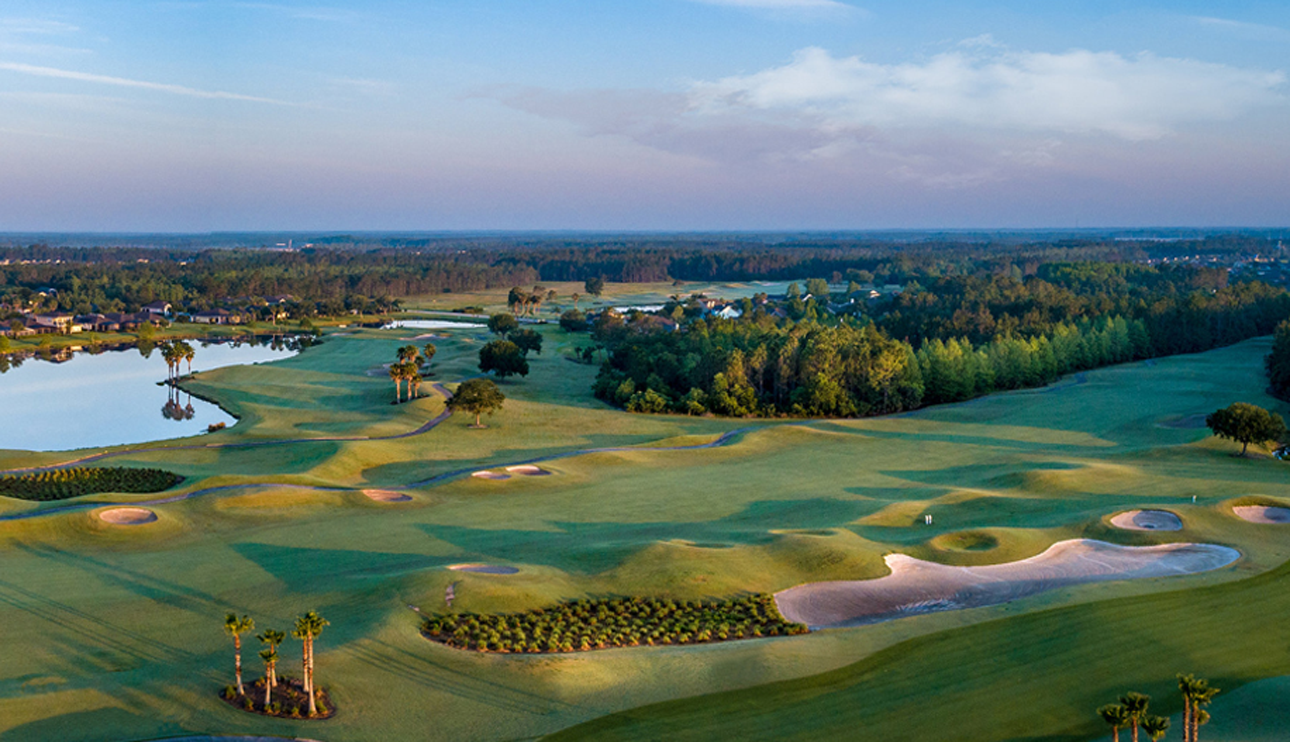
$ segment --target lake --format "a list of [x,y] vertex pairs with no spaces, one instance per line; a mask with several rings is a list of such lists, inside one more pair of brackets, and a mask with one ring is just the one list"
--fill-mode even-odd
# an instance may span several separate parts
[[473,329],[486,328],[485,324],[444,320],[395,320],[385,325],[385,329]]
[[[66,450],[162,440],[204,433],[209,425],[222,422],[231,427],[237,420],[213,404],[156,383],[167,378],[167,368],[158,348],[147,359],[135,348],[91,354],[77,351],[67,361],[53,362],[30,356],[0,375],[0,408],[5,425],[0,426],[0,449]],[[221,343],[205,345],[189,340],[195,349],[193,372],[228,366],[264,362],[291,357],[295,352],[279,346]]]

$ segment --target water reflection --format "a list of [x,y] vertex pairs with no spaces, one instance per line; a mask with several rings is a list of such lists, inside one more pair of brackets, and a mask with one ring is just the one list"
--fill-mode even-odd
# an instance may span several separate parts
[[[169,373],[158,343],[147,342],[127,348],[88,344],[81,349],[56,352],[49,349],[25,356],[5,355],[0,357],[0,405],[5,425],[0,427],[0,449],[61,450],[145,442],[198,434],[236,423],[236,419],[213,403],[192,396],[165,381]],[[195,374],[225,366],[257,363],[284,359],[314,342],[312,338],[280,337],[220,342],[189,342],[195,347],[192,370]]]

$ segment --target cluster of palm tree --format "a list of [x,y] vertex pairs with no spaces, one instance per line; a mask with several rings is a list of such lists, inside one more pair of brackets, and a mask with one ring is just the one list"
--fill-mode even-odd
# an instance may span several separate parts
[[[307,700],[307,714],[310,718],[318,714],[318,693],[315,683],[314,642],[329,622],[315,611],[311,611],[297,618],[291,636],[302,641],[302,671],[301,688]],[[280,658],[278,647],[288,638],[286,633],[273,629],[267,629],[256,637],[266,647],[258,653],[265,665],[263,712],[272,714],[275,710],[272,703],[273,691],[280,685],[277,669]],[[242,644],[241,636],[255,630],[255,621],[249,616],[230,613],[225,616],[224,631],[233,637],[235,650],[235,682],[236,697],[243,698],[247,697],[243,683],[241,655]],[[247,709],[253,708],[253,700],[247,699]]]
[[[1114,742],[1119,742],[1119,734],[1122,729],[1131,729],[1133,742],[1139,742],[1139,729],[1154,742],[1161,740],[1170,728],[1170,720],[1166,717],[1149,715],[1150,697],[1141,693],[1129,692],[1119,697],[1118,703],[1105,705],[1097,709],[1097,714],[1112,729]],[[1198,742],[1198,728],[1209,720],[1209,714],[1202,707],[1210,702],[1220,689],[1208,686],[1208,681],[1196,678],[1191,674],[1186,675],[1178,674],[1179,688],[1184,700],[1183,742]]]
[[186,342],[181,340],[173,340],[160,346],[162,357],[166,362],[168,367],[168,381],[172,382],[178,378],[180,365],[186,361],[191,375],[191,364],[195,354],[194,348]]
[[419,390],[423,380],[421,372],[423,366],[428,367],[436,352],[436,347],[432,344],[427,344],[423,350],[411,345],[400,347],[397,351],[397,361],[389,366],[389,375],[396,385],[396,403],[403,402],[403,389],[402,384],[405,380],[408,384],[408,400],[419,398]]

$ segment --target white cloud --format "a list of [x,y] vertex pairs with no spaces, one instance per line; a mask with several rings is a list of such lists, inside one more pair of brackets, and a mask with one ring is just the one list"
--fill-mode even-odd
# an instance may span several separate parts
[[1199,16],[1192,16],[1191,20],[1202,25],[1220,28],[1253,38],[1263,40],[1278,40],[1282,41],[1290,39],[1290,30],[1279,27],[1215,17]]
[[709,115],[759,115],[769,112],[791,115],[807,126],[872,126],[883,128],[966,126],[975,128],[1088,134],[1097,132],[1134,140],[1159,138],[1186,124],[1232,119],[1260,106],[1284,102],[1285,74],[1140,53],[1129,58],[1115,53],[1074,50],[1062,53],[1014,52],[976,45],[974,52],[950,51],[923,62],[889,65],[866,62],[858,57],[837,58],[816,47],[799,51],[790,63],[752,74],[693,84],[690,93],[691,108]]
[[143,89],[186,96],[209,99],[221,99],[287,105],[291,105],[282,101],[266,98],[221,91],[208,91],[179,85],[129,79],[18,63],[0,62],[0,69],[38,77],[46,77],[122,87]]

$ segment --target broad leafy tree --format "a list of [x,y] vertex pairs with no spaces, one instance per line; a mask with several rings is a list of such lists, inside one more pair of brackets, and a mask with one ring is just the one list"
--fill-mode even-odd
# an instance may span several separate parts
[[487,323],[489,330],[494,334],[505,337],[510,333],[518,329],[519,325],[518,321],[514,315],[508,314],[497,314],[490,317]]
[[582,312],[576,309],[572,309],[563,313],[560,318],[560,326],[567,332],[573,332],[584,331],[588,329],[588,325],[586,315]]
[[1230,406],[1216,411],[1207,416],[1206,424],[1216,436],[1242,443],[1241,456],[1245,455],[1251,443],[1263,444],[1268,441],[1279,440],[1286,432],[1286,426],[1282,417],[1257,406],[1245,403],[1235,403]]
[[587,293],[591,294],[598,297],[602,295],[605,285],[605,281],[603,277],[596,277],[594,278],[589,278],[584,281],[584,287]]
[[528,361],[519,346],[512,342],[505,340],[494,340],[481,347],[479,367],[485,373],[492,373],[501,379],[511,375],[527,376],[529,369]]
[[532,329],[525,328],[511,332],[507,339],[516,344],[526,355],[530,350],[540,354],[542,349],[543,338],[540,333]]
[[480,421],[481,414],[490,414],[501,409],[505,399],[504,395],[493,381],[486,379],[471,379],[461,383],[456,391],[446,404],[452,410],[462,410],[475,416],[475,428],[483,427]]

